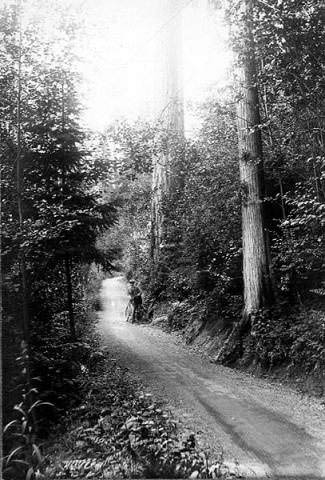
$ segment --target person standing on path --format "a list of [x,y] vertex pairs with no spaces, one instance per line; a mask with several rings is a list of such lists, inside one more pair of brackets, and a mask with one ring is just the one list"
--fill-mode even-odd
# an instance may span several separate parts
[[128,294],[130,295],[130,302],[132,306],[132,313],[131,322],[133,323],[137,320],[140,315],[141,310],[142,306],[142,294],[140,289],[136,284],[135,280],[131,279],[129,282]]

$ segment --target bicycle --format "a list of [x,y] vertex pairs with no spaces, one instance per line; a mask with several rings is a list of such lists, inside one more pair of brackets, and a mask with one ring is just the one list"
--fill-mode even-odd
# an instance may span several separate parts
[[130,299],[127,305],[125,310],[126,322],[134,323],[133,322],[133,318],[134,308],[131,300]]
[[126,321],[131,323],[135,323],[135,322],[139,323],[142,319],[143,317],[143,306],[140,304],[134,304],[131,299],[130,299],[127,306],[125,310]]

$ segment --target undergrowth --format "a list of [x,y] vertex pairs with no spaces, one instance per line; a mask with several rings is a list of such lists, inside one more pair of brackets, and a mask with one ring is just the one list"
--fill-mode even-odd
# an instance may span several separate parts
[[194,433],[183,437],[178,433],[177,425],[171,415],[147,393],[142,390],[141,385],[104,350],[97,350],[95,370],[90,370],[84,375],[82,388],[84,396],[83,402],[66,421],[66,432],[58,436],[54,436],[47,449],[45,477],[52,480],[78,478],[94,478],[98,479],[113,478],[239,478],[239,472],[230,472],[222,460],[222,455],[213,460],[209,458],[208,454],[198,448]]
[[269,369],[285,364],[289,371],[298,369],[302,372],[310,374],[324,371],[325,367],[325,318],[321,311],[296,309],[285,314],[279,309],[274,309],[270,310],[262,310],[255,315],[252,320],[252,327],[249,341],[246,348],[248,353],[258,363],[265,369]]
[[[304,388],[304,379],[308,379],[316,395],[324,393],[323,377],[325,369],[325,315],[322,305],[300,305],[292,306],[286,303],[269,309],[264,309],[257,312],[251,318],[251,328],[247,330],[243,336],[242,346],[231,359],[231,365],[237,365],[241,367],[255,366],[262,373],[272,372],[280,368],[287,377],[301,378],[299,385]],[[213,292],[205,297],[191,297],[181,302],[176,302],[165,304],[166,322],[162,327],[170,331],[181,331],[187,343],[192,343],[205,328],[215,340],[206,348],[219,348],[230,333],[235,322],[241,318],[241,305],[239,296],[231,301],[225,297],[221,302]]]

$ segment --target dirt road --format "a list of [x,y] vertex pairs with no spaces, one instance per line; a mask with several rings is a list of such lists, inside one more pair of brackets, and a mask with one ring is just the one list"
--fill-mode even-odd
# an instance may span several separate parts
[[104,309],[100,323],[100,328],[105,338],[105,343],[118,361],[125,365],[158,397],[164,400],[175,416],[180,419],[184,427],[196,432],[201,444],[218,451],[223,447],[226,461],[230,463],[238,460],[241,470],[246,474],[263,478],[319,479],[325,477],[325,416],[319,401],[303,397],[286,387],[271,384],[267,382],[219,365],[214,365],[194,354],[178,343],[172,336],[152,327],[132,325],[125,322],[124,312],[128,301],[125,284],[122,278],[105,279],[102,292]]

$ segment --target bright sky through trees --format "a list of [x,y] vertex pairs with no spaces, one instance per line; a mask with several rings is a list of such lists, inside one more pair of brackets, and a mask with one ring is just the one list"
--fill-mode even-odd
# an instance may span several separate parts
[[[159,91],[160,63],[163,32],[166,27],[159,16],[158,7],[159,0],[90,0],[85,2],[83,8],[87,11],[86,22],[86,44],[83,50],[84,61],[82,66],[87,82],[85,97],[87,108],[85,119],[92,128],[100,128],[113,119],[120,116],[131,118],[142,116],[153,116],[159,114]],[[208,8],[206,0],[194,0],[190,2],[184,0],[182,11],[184,31],[183,40],[185,102],[192,102],[203,100],[212,86],[221,86],[225,84],[230,61],[230,55],[226,42],[226,31],[221,18]],[[193,122],[188,113],[186,128],[190,128]]]
[[[162,0],[46,0],[41,4],[35,0],[22,1],[26,22],[35,16],[42,21],[47,39],[60,45],[53,32],[57,31],[57,23],[63,10],[81,24],[81,41],[77,34],[76,48],[80,61],[80,68],[83,79],[82,96],[84,107],[83,120],[87,127],[94,129],[101,129],[111,122],[118,118],[134,119],[138,117],[153,118],[158,115],[161,108],[159,82],[161,78],[161,69],[160,64],[163,48],[162,39],[166,27],[159,15],[159,4]],[[217,13],[208,7],[208,0],[183,0],[178,12],[183,18],[183,69],[185,101],[186,105],[201,101],[208,95],[210,89],[224,86],[227,80],[231,57],[227,44],[227,30],[222,21],[222,13]],[[196,120],[186,107],[185,131],[189,131],[195,126]],[[0,0],[8,4],[14,0]]]

